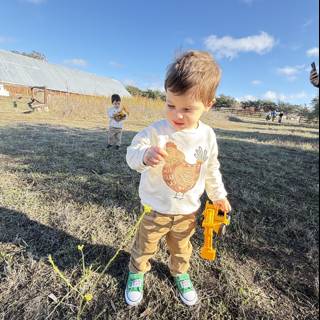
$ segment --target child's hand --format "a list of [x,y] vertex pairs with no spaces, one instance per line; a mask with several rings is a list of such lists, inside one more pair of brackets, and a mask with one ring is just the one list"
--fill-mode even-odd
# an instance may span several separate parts
[[146,151],[144,155],[143,162],[145,165],[149,166],[154,167],[160,163],[166,156],[168,156],[167,152],[163,149],[159,147],[155,146],[153,146],[146,150]]
[[232,209],[230,204],[227,198],[224,198],[224,199],[216,201],[213,202],[214,205],[218,206],[221,211],[222,209],[222,211],[227,213],[231,211],[231,209]]

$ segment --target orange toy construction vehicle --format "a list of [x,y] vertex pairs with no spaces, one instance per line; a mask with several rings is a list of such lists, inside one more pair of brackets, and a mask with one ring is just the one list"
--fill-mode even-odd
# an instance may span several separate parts
[[226,231],[226,226],[230,224],[230,217],[229,213],[223,212],[216,206],[208,201],[206,203],[205,209],[203,213],[204,218],[202,224],[203,229],[204,227],[204,244],[200,251],[200,255],[203,259],[210,260],[215,260],[216,256],[216,250],[213,246],[213,235],[216,234],[219,236],[223,236]]

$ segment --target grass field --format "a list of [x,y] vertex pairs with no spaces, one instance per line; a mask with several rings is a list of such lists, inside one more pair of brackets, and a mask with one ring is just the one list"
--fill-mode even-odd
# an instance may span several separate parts
[[[123,147],[118,151],[106,149],[106,122],[103,104],[91,109],[85,108],[52,106],[48,112],[28,113],[23,103],[13,109],[9,100],[1,99],[0,104],[0,319],[162,319],[306,319],[318,319],[319,311],[319,138],[318,129],[291,124],[268,124],[258,119],[238,119],[213,111],[202,119],[214,128],[218,138],[221,167],[226,187],[234,210],[231,224],[225,237],[218,241],[218,259],[214,262],[206,262],[198,256],[203,240],[202,231],[199,225],[192,241],[194,248],[190,272],[200,297],[200,303],[191,309],[180,304],[167,267],[168,256],[165,243],[161,243],[159,251],[152,261],[153,269],[146,277],[144,302],[137,308],[128,308],[123,299],[131,241],[123,241],[140,214],[138,192],[139,174],[129,169],[125,161],[126,148],[137,131],[162,115],[161,103],[131,100],[126,101],[131,111],[123,136]],[[49,254],[69,282],[70,286],[55,272],[48,258]],[[123,248],[109,268],[103,272],[106,265],[119,248]],[[91,301],[83,304],[81,296],[90,293],[94,296]],[[84,245],[82,254],[80,244]]]

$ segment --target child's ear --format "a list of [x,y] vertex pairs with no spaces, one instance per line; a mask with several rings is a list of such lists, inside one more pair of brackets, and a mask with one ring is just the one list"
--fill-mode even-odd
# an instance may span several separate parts
[[206,108],[207,106],[207,111],[212,108],[213,108],[215,103],[216,103],[216,98],[213,98],[212,100],[207,103]]

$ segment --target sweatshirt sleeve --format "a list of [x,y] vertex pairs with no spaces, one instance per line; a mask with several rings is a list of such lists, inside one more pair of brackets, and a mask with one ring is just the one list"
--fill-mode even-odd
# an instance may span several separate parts
[[114,109],[115,108],[111,107],[107,109],[107,114],[109,118],[112,118],[114,114]]
[[150,146],[151,148],[151,140],[148,133],[148,127],[137,134],[133,139],[130,146],[127,149],[126,159],[127,163],[131,169],[135,170],[141,173],[149,168],[149,167],[143,164],[143,158],[146,151]]
[[222,176],[220,172],[220,164],[218,160],[218,147],[215,134],[212,131],[213,137],[213,145],[212,149],[210,156],[208,160],[208,164],[205,182],[205,188],[208,196],[211,201],[215,201],[220,200],[226,197],[227,195],[222,179]]

